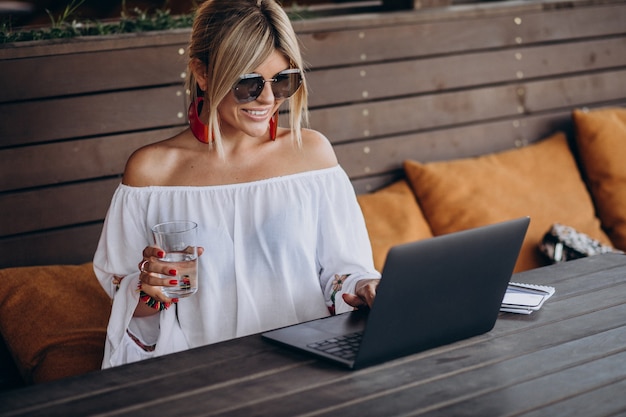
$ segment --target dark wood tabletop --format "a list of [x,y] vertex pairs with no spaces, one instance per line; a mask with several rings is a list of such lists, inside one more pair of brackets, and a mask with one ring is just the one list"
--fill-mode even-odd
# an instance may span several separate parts
[[482,416],[603,416],[626,415],[626,264],[626,256],[610,253],[516,274],[512,281],[555,286],[556,292],[539,311],[529,315],[501,313],[493,330],[483,335],[358,371],[349,371],[263,341],[258,334],[116,368],[0,394],[0,415],[5,416],[247,416]]

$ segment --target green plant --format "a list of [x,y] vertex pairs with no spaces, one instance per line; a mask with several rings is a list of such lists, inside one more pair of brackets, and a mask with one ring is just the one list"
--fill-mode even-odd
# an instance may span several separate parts
[[61,28],[67,24],[67,20],[74,15],[74,14],[78,9],[86,0],[72,0],[70,4],[66,5],[66,6],[62,14],[55,19],[50,10],[46,9],[46,13],[47,13],[51,21],[51,28]]
[[[0,21],[0,44],[51,39],[65,39],[83,36],[95,36],[186,28],[191,28],[193,21],[193,13],[184,14],[175,16],[171,14],[169,9],[158,9],[154,12],[150,12],[136,8],[129,12],[126,7],[126,0],[122,0],[122,11],[120,19],[112,22],[93,21],[89,20],[79,21],[75,18],[76,13],[85,0],[72,0],[65,8],[61,14],[55,17],[50,11],[46,10],[51,21],[50,27],[40,28],[21,28],[13,31],[10,20]],[[303,7],[299,7],[295,2],[288,13],[293,20],[306,19],[314,16]]]
[[[137,9],[130,13],[123,13],[121,18],[117,21],[104,23],[99,21],[86,21],[80,22],[75,20],[67,21],[71,14],[77,8],[68,6],[62,15],[56,18],[51,15],[51,26],[46,28],[27,28],[14,31],[8,22],[0,22],[0,43],[7,43],[39,40],[71,38],[81,36],[92,36],[174,29],[191,27],[193,19],[193,14],[188,14],[176,16],[171,15],[169,10],[160,10],[150,13]],[[75,5],[73,1],[71,5],[78,6],[85,0],[81,0]]]

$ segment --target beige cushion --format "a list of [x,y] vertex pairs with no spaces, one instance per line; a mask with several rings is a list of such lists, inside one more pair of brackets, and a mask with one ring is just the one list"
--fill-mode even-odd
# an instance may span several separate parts
[[101,369],[107,322],[110,314],[111,301],[99,284],[90,263],[78,266],[65,265],[10,268],[0,270],[0,330],[24,380],[29,383],[39,383]]
[[577,133],[576,138],[581,163],[603,227],[615,247],[626,251],[626,109],[620,108],[609,108],[587,112],[577,110],[573,111],[573,116]]
[[433,236],[416,201],[414,194],[405,180],[401,180],[371,194],[362,194],[357,197],[364,215],[372,247],[375,266],[381,272],[390,247],[400,244]]
[[607,244],[609,238],[601,231],[599,221],[594,214],[594,207],[563,133],[557,133],[547,139],[526,147],[474,158],[424,164],[412,161],[405,161],[405,171],[433,233],[438,235],[502,221],[523,216],[530,216],[531,222],[515,270],[520,271],[546,265],[547,261],[538,250],[538,245],[546,231],[554,223],[561,223],[575,228]]

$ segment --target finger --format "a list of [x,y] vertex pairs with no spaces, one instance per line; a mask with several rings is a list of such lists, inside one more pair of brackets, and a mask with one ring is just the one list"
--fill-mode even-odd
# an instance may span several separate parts
[[144,258],[143,260],[139,262],[138,267],[139,271],[143,273],[148,273],[149,271],[148,267],[149,263],[149,260]]
[[165,255],[165,250],[164,252],[161,248],[154,246],[149,246],[145,248],[144,249],[142,254],[144,259],[155,258],[163,258]]
[[377,287],[379,283],[379,279],[372,279],[368,280],[358,281],[355,291],[356,295],[363,300],[364,300],[369,307],[372,307],[376,294]]
[[[168,278],[163,276],[163,275],[151,272],[142,272],[139,277],[141,283],[147,285],[156,287],[167,286],[175,286],[179,284],[177,280],[173,278]],[[177,274],[173,274],[174,276]]]
[[176,269],[173,269],[170,263],[162,262],[161,259],[165,256],[165,252],[157,247],[149,246],[143,249],[143,260],[138,264],[138,268],[142,274],[142,275],[147,276],[146,274],[159,274],[167,276],[173,276],[177,275]]
[[204,248],[199,246],[197,248],[197,255],[198,257],[202,255],[204,252]]
[[363,287],[359,293],[357,293],[358,297],[365,301],[368,306],[371,307],[374,301],[376,293],[376,288],[374,285],[370,284],[364,287]]
[[138,264],[140,272],[139,278],[142,283],[153,286],[171,286],[178,285],[177,280],[168,278],[168,276],[173,277],[177,275],[176,269],[172,268],[171,264],[157,261],[145,259]]
[[342,297],[345,302],[352,307],[356,308],[363,307],[367,306],[367,302],[354,294],[345,293],[341,295],[343,296]]
[[177,302],[179,299],[173,299],[169,298],[162,292],[160,287],[156,286],[146,285],[142,283],[141,287],[140,287],[143,292],[151,297],[155,300],[161,302]]

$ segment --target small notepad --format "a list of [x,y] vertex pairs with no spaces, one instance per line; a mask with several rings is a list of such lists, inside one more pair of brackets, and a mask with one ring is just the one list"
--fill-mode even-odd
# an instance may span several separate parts
[[553,295],[555,291],[554,287],[538,285],[518,283],[510,282],[502,302],[500,311],[521,314],[529,314],[540,309],[546,300]]

